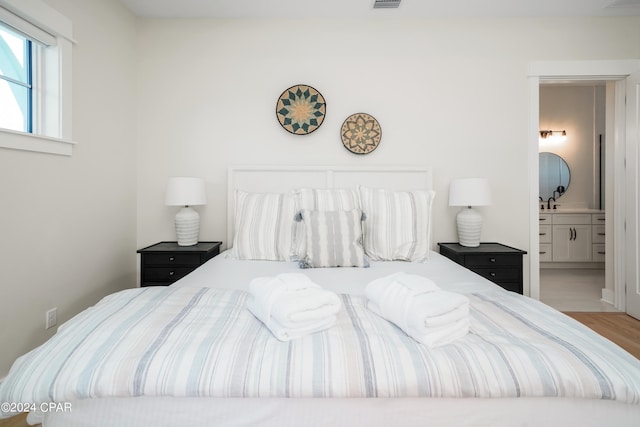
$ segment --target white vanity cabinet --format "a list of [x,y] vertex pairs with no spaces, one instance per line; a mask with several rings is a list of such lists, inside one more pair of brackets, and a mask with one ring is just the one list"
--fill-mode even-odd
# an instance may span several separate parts
[[539,230],[540,244],[540,262],[604,262],[605,234],[604,213],[541,213]]
[[591,214],[553,214],[553,261],[558,262],[580,262],[592,260],[592,237]]

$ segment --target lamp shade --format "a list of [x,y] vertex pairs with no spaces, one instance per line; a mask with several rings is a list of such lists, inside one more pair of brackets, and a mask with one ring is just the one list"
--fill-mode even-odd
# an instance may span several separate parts
[[165,204],[171,206],[185,206],[206,205],[206,198],[204,180],[200,178],[192,177],[170,177],[167,184],[165,199]]
[[491,193],[489,183],[486,178],[467,178],[465,179],[456,179],[451,182],[449,192],[449,206],[485,206],[491,204]]

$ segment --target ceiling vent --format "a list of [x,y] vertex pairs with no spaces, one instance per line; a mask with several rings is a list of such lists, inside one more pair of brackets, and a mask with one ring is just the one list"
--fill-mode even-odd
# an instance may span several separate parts
[[401,0],[374,0],[374,3],[373,8],[376,9],[381,9],[398,8],[401,2]]

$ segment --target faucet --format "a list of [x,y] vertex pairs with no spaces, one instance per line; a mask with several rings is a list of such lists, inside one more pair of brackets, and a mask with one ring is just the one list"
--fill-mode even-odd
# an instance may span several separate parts
[[555,204],[556,200],[554,197],[550,197],[547,201],[547,209],[551,209],[550,201],[553,200]]
[[539,195],[539,199],[542,203],[541,204],[541,208],[543,211],[544,207],[544,199],[540,196]]

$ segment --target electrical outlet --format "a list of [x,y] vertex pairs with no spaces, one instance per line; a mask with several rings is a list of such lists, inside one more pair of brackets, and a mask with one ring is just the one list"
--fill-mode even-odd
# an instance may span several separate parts
[[49,329],[57,325],[57,308],[52,308],[46,312],[46,321],[45,325],[46,329]]

